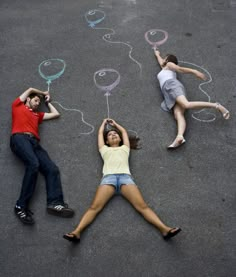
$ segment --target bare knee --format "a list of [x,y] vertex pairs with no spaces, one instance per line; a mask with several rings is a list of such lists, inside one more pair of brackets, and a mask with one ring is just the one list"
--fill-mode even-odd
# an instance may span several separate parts
[[191,109],[192,107],[192,106],[191,102],[187,101],[183,103],[181,103],[181,108],[185,110],[187,109]]
[[174,111],[178,112],[183,110],[190,109],[191,107],[191,103],[186,99],[178,99],[176,103],[175,109]]
[[135,205],[135,209],[140,213],[142,214],[145,213],[146,210],[150,208],[148,206],[144,201],[143,203]]
[[93,204],[89,207],[88,212],[96,213],[94,214],[96,214],[100,212],[103,208],[103,206],[98,204]]

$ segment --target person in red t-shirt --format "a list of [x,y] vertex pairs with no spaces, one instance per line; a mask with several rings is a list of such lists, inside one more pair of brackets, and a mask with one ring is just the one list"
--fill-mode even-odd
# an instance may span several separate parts
[[[59,169],[51,159],[46,151],[42,147],[40,144],[40,139],[38,129],[39,124],[41,124],[43,120],[49,120],[59,117],[60,115],[56,108],[50,103],[50,96],[48,91],[44,92],[34,88],[29,88],[18,97],[12,104],[12,133],[10,141],[11,150],[24,162],[25,168],[25,173],[22,184],[20,196],[16,202],[15,213],[20,220],[25,224],[34,224],[33,214],[29,209],[29,203],[35,189],[38,173],[39,170],[44,176],[46,181],[47,197],[47,212],[56,215],[63,217],[72,217],[75,212],[64,203],[64,202]],[[50,112],[38,112],[39,105],[43,96]]]

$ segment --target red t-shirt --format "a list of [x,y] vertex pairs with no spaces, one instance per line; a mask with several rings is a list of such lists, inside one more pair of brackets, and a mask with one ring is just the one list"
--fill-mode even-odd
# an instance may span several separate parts
[[44,112],[35,112],[28,108],[20,99],[21,98],[17,98],[12,104],[12,134],[18,133],[29,132],[33,134],[38,140],[40,139],[38,129],[38,125],[43,122]]

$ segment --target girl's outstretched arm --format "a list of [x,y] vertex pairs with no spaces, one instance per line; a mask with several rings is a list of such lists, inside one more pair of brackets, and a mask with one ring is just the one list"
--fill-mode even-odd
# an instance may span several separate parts
[[99,149],[105,145],[104,136],[104,132],[105,124],[106,124],[108,119],[104,119],[98,131],[98,147]]
[[171,62],[168,62],[167,64],[167,68],[174,71],[179,72],[177,73],[192,74],[196,76],[196,77],[200,79],[205,80],[207,79],[205,75],[199,71],[198,70],[186,67],[182,67],[175,64]]
[[160,53],[160,51],[156,49],[154,49],[154,52],[158,62],[161,68],[163,67],[164,60],[161,56]]

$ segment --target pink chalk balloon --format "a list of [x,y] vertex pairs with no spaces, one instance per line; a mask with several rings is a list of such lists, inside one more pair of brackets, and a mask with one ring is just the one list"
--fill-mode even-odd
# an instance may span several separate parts
[[[168,38],[168,34],[165,30],[159,29],[154,29],[147,31],[145,34],[145,39],[151,46],[152,44],[152,48],[154,49],[158,48],[158,47],[166,42]],[[160,40],[151,39],[152,35],[154,37],[157,33],[161,33],[164,34],[164,38]]]

